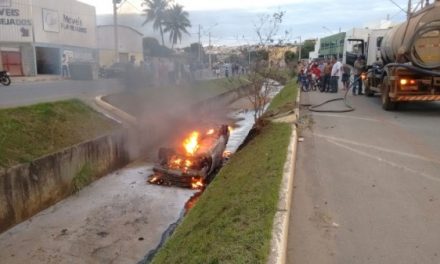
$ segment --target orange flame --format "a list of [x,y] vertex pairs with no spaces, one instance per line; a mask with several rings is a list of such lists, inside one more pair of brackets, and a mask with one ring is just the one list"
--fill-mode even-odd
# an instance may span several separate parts
[[183,146],[188,154],[192,155],[196,152],[199,147],[198,141],[199,137],[199,133],[197,131],[193,131],[188,138],[184,140],[183,145]]
[[215,131],[214,129],[210,129],[209,131],[208,129],[207,135],[213,135]]
[[192,182],[191,185],[192,189],[202,189],[204,186],[203,179],[197,178],[192,178]]

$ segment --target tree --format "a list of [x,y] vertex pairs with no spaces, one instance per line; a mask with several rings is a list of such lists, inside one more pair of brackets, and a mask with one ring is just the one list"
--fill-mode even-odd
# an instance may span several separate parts
[[167,8],[168,8],[169,2],[168,0],[143,0],[142,6],[146,6],[146,7],[143,11],[146,18],[142,25],[144,26],[146,24],[150,22],[153,22],[153,27],[154,31],[159,29],[161,36],[162,40],[162,44],[164,47],[163,26],[165,17]]
[[309,52],[314,51],[315,47],[316,40],[312,39],[308,39],[310,40],[305,40],[301,48],[302,48],[301,59],[305,59],[309,58]]
[[295,52],[291,51],[290,52],[289,50],[285,52],[284,57],[285,63],[288,65],[292,65],[296,60],[297,62],[297,54]]
[[249,54],[254,61],[251,66],[252,70],[248,77],[250,82],[248,98],[253,107],[254,113],[254,119],[257,129],[260,124],[265,122],[260,122],[265,110],[266,106],[270,101],[270,96],[275,87],[271,80],[280,74],[277,74],[279,70],[277,65],[268,66],[269,55],[268,50],[271,45],[284,42],[278,35],[278,32],[282,23],[285,13],[283,10],[272,14],[261,15],[257,23],[254,23],[254,29],[259,41],[258,48],[250,53]]
[[163,23],[164,27],[164,32],[169,34],[169,39],[172,44],[172,49],[177,42],[177,41],[181,41],[182,37],[182,33],[190,34],[186,29],[192,26],[189,20],[189,15],[187,11],[183,11],[183,6],[176,4],[166,11],[165,16]]
[[[282,23],[285,12],[283,11],[279,11],[272,14],[264,14],[259,16],[259,20],[254,24],[255,31],[258,37],[259,45],[265,45],[277,43],[281,43],[284,41],[281,39],[275,40],[275,37],[277,37],[278,32]],[[286,35],[290,32],[286,31],[285,33]]]
[[144,56],[161,57],[167,57],[173,54],[173,50],[170,49],[166,47],[159,44],[158,40],[152,37],[144,37],[143,40],[143,50]]

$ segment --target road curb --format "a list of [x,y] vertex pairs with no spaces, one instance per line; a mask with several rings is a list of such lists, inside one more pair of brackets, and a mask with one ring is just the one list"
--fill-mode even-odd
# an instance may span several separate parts
[[[293,184],[296,159],[298,136],[296,126],[296,121],[292,125],[292,132],[287,154],[287,158],[284,166],[280,192],[279,194],[278,209],[275,215],[272,234],[270,254],[267,263],[270,264],[282,264],[286,263],[286,256],[288,237],[289,218],[291,210],[291,204],[293,188]],[[299,117],[300,93],[298,89],[298,94],[296,100],[295,115],[297,121]]]
[[137,127],[138,125],[137,119],[131,115],[108,103],[101,98],[105,95],[101,95],[96,97],[95,98],[95,102],[98,106],[121,119],[123,123],[126,123],[132,126]]

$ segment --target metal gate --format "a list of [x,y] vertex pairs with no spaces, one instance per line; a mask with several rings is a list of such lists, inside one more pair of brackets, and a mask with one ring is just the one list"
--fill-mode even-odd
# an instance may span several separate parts
[[8,51],[1,51],[2,62],[3,64],[3,69],[7,71],[12,75],[10,76],[23,76],[22,60],[20,52]]

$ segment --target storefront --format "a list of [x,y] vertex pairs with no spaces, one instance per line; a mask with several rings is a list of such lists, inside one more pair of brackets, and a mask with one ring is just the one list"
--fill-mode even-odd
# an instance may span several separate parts
[[39,74],[61,74],[61,62],[63,55],[68,57],[69,63],[82,62],[97,64],[96,25],[96,15],[95,8],[86,4],[73,0],[0,0],[0,69],[8,70],[13,75],[33,76]]

